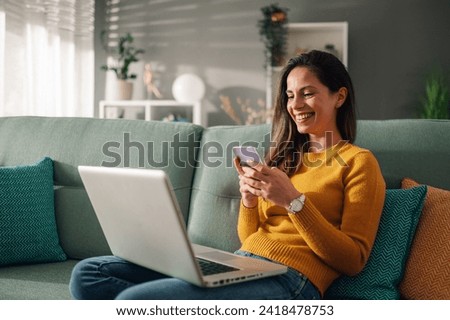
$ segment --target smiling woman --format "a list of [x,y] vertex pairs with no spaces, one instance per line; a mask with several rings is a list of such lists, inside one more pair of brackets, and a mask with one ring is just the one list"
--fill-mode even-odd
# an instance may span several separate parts
[[234,162],[240,177],[241,202],[238,223],[238,234],[242,244],[241,250],[279,262],[299,272],[323,296],[330,284],[342,274],[353,276],[359,273],[366,263],[374,242],[384,201],[385,185],[377,160],[370,151],[353,145],[356,127],[353,86],[344,65],[332,54],[314,50],[292,58],[283,69],[272,124],[272,146],[266,157],[266,164],[260,163],[251,168],[240,166],[238,161]]
[[[344,65],[334,56],[325,52],[315,50],[302,54],[291,59],[284,68],[280,78],[278,95],[276,99],[273,122],[272,134],[275,147],[270,150],[266,157],[266,161],[269,165],[281,168],[289,175],[294,173],[301,164],[301,157],[297,156],[308,151],[313,147],[320,150],[334,145],[341,140],[345,140],[351,143],[355,140],[356,125],[354,92],[351,79]],[[325,138],[330,136],[332,140]]]

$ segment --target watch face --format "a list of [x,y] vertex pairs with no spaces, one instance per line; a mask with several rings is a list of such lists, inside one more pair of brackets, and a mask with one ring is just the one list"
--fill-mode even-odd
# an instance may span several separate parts
[[291,209],[293,212],[297,212],[301,210],[303,205],[300,200],[296,199],[294,200],[293,200]]
[[302,195],[301,196],[293,200],[290,205],[289,210],[291,212],[295,214],[296,213],[297,213],[302,209],[304,205],[305,197],[306,196]]

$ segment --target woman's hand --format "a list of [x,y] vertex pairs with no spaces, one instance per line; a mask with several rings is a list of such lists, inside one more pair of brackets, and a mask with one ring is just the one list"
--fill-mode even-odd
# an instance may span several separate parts
[[240,183],[240,190],[244,205],[249,207],[256,206],[258,196],[268,200],[277,205],[287,208],[292,200],[300,196],[302,194],[297,190],[295,189],[288,176],[282,171],[277,168],[264,165],[259,163],[252,167],[241,167],[237,158],[235,160],[235,165],[239,173]]
[[258,196],[254,194],[250,191],[250,185],[247,184],[245,176],[247,170],[253,170],[253,169],[241,166],[239,158],[235,157],[237,158],[234,158],[234,163],[235,167],[238,172],[239,176],[240,194],[241,192],[242,201],[245,207],[252,208],[256,206],[258,202]]

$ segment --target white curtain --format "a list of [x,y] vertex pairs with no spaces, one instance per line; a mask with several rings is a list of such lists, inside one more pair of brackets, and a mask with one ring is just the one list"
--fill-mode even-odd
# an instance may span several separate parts
[[36,115],[41,116],[74,116],[89,117],[94,115],[94,47],[93,42],[94,0],[0,0],[0,116]]

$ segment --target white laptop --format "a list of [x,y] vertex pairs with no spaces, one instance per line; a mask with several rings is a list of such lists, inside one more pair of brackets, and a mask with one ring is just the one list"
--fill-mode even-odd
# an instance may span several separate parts
[[[194,244],[189,241],[182,215],[170,182],[163,170],[78,166],[79,172],[108,243],[114,255],[134,263],[170,276],[182,279],[198,286],[207,287],[215,287],[265,277],[281,274],[287,271],[286,266],[266,261],[237,255],[216,249]],[[216,263],[221,266],[216,270]]]

